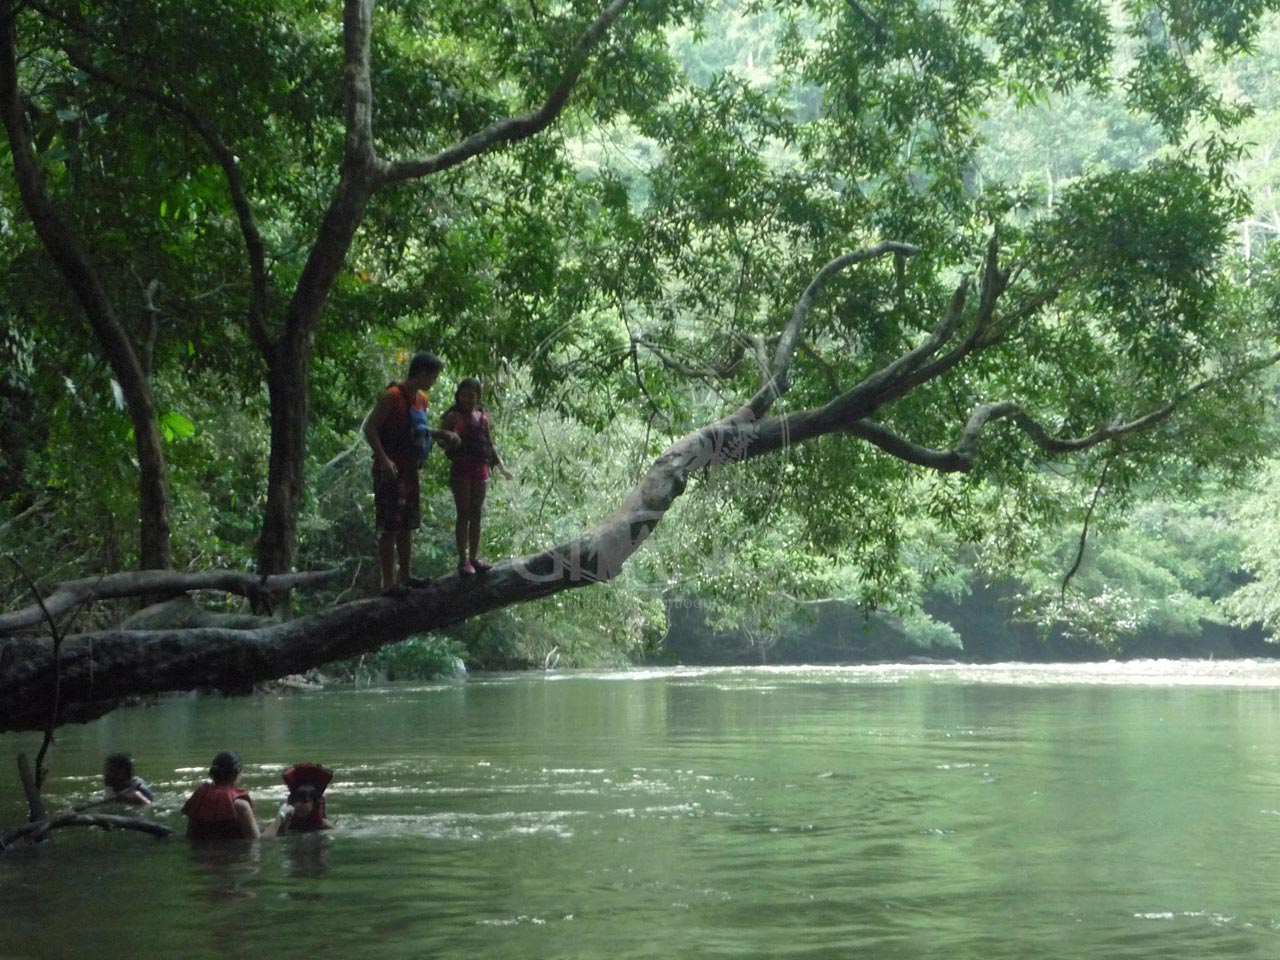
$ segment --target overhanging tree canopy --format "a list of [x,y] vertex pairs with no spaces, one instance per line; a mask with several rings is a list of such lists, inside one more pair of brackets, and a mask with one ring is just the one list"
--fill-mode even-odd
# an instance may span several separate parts
[[[7,729],[44,725],[56,685],[63,719],[96,715],[125,695],[200,686],[229,689],[364,651],[504,606],[615,576],[700,469],[726,469],[791,446],[802,452],[790,481],[835,515],[844,489],[869,488],[914,466],[1016,485],[1046,459],[1103,450],[1135,475],[1171,461],[1239,460],[1252,450],[1261,398],[1254,373],[1273,361],[1271,315],[1233,276],[1223,254],[1242,201],[1222,181],[1229,143],[1218,135],[1140,171],[1098,174],[1036,216],[1021,197],[973,184],[974,116],[1002,88],[1028,100],[1072,84],[1101,83],[1117,33],[1103,4],[958,3],[945,14],[933,5],[816,2],[780,8],[775,90],[723,75],[704,87],[683,87],[660,48],[663,28],[716,4],[632,2],[468,9],[467,18],[428,21],[414,8],[347,0],[339,56],[325,8],[299,2],[190,17],[115,5],[0,4],[5,124],[23,198],[31,214],[70,226],[39,235],[75,289],[93,289],[90,256],[67,257],[66,234],[92,236],[96,222],[50,144],[69,154],[67,132],[24,105],[18,45],[26,34],[61,57],[75,98],[107,96],[167,131],[153,149],[133,127],[116,140],[100,129],[103,159],[164,156],[197,172],[201,209],[224,217],[189,240],[245,279],[227,302],[247,316],[244,339],[264,358],[273,428],[259,572],[287,569],[302,490],[311,352],[365,215],[372,245],[415,231],[375,203],[389,190],[456,171],[526,139],[548,182],[574,178],[563,128],[629,116],[659,157],[637,182],[608,169],[578,191],[598,213],[588,236],[561,237],[562,257],[542,264],[583,284],[578,298],[493,320],[495,339],[540,310],[573,308],[596,318],[576,332],[577,348],[615,359],[582,376],[598,391],[650,401],[691,375],[737,401],[669,446],[611,515],[583,536],[502,566],[481,583],[447,579],[404,600],[362,600],[288,623],[247,630],[108,631],[67,638],[56,659],[48,639],[0,639],[0,714]],[[1241,15],[1238,5],[1125,3],[1135,55],[1130,94],[1177,135],[1194,116],[1230,122],[1233,108],[1196,84],[1188,53],[1206,42],[1224,56],[1248,47],[1265,2]],[[549,384],[563,357],[528,353]],[[232,37],[250,51],[217,80]],[[406,206],[424,217],[441,199],[421,192]],[[182,37],[185,73],[159,35]],[[297,184],[312,163],[324,182],[308,193]],[[551,129],[561,130],[549,153],[535,151]],[[483,172],[512,188],[497,161]],[[26,100],[61,95],[53,83]],[[574,317],[547,315],[554,330]]]

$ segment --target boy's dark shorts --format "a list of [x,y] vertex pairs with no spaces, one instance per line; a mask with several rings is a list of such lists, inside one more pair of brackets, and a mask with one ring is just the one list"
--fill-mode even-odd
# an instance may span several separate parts
[[380,536],[394,534],[407,530],[417,529],[421,522],[419,470],[416,464],[397,464],[397,475],[393,475],[375,465],[373,469],[373,479],[376,529]]

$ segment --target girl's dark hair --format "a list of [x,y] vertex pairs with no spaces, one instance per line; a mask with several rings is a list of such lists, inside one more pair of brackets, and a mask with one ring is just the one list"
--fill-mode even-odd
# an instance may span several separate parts
[[412,378],[420,373],[438,373],[442,370],[444,365],[440,358],[429,352],[418,352],[411,358],[408,370],[408,377]]
[[210,767],[210,777],[216,784],[232,783],[241,770],[241,761],[238,755],[231,751],[222,751],[215,756]]
[[107,755],[105,762],[105,766],[114,769],[120,770],[126,778],[132,778],[134,771],[134,766],[132,758],[129,754],[120,752]]
[[455,390],[455,407],[460,400],[460,396],[463,390],[468,388],[472,388],[476,391],[478,399],[482,394],[482,385],[480,379],[473,377],[467,377],[460,380]]

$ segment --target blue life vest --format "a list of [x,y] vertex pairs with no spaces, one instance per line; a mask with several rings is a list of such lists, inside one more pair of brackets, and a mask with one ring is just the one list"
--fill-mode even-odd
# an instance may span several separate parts
[[413,447],[417,454],[419,461],[426,460],[430,452],[433,440],[428,423],[425,409],[419,408],[409,405],[408,414],[413,434]]

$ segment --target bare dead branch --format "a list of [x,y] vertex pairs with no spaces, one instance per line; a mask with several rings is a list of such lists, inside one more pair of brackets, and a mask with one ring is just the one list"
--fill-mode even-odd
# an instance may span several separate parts
[[50,502],[48,496],[41,496],[7,521],[0,525],[0,535],[6,534],[19,522],[42,511]]
[[362,450],[367,448],[367,443],[361,435],[355,441],[320,467],[319,473],[322,477],[339,467],[347,460]]
[[7,830],[0,837],[0,853],[18,841],[25,838],[34,843],[46,838],[52,830],[72,826],[96,827],[102,829],[119,829],[143,832],[159,838],[166,838],[174,834],[170,828],[154,821],[127,816],[104,814],[90,814],[70,812],[54,815],[37,821],[18,825]]

